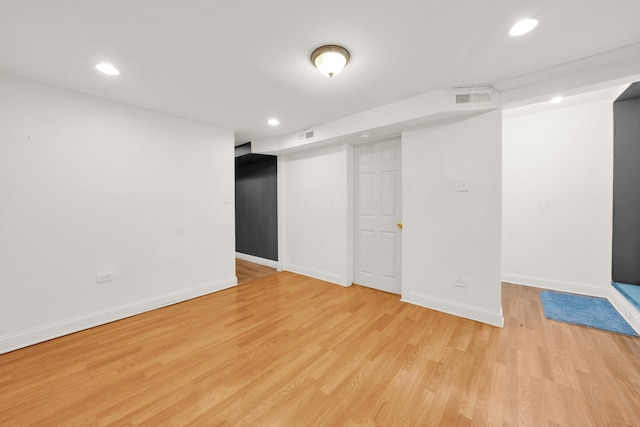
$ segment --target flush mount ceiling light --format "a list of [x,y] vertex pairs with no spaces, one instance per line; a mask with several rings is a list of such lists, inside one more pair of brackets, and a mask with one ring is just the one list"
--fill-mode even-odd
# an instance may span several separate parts
[[267,123],[271,126],[276,126],[280,124],[279,120],[275,118],[270,118]]
[[350,57],[348,50],[341,46],[335,45],[325,45],[314,50],[311,56],[311,61],[318,69],[321,73],[330,77],[330,78],[340,73],[349,61]]
[[106,74],[116,76],[114,75],[119,75],[119,71],[112,65],[107,63],[100,63],[95,66],[97,70],[98,70]]
[[538,24],[538,19],[528,18],[530,19],[524,19],[515,23],[509,32],[509,35],[514,36],[519,36],[527,33],[534,29]]
[[552,104],[553,103],[558,103],[562,102],[563,98],[562,96],[556,96],[551,99]]

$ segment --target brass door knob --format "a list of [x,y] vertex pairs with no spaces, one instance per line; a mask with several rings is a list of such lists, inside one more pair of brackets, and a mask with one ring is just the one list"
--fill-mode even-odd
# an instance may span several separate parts
[[397,224],[397,227],[400,229],[404,228],[403,227],[403,223],[401,222]]

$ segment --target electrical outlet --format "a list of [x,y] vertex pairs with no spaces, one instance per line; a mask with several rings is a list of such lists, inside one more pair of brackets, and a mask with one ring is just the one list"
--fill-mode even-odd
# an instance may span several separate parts
[[103,272],[105,273],[100,273],[96,274],[96,282],[97,284],[101,284],[113,281],[115,280],[115,273],[113,272]]
[[468,288],[468,282],[466,278],[458,276],[455,276],[454,278],[453,285],[456,287],[464,288]]
[[467,179],[455,179],[455,183],[454,190],[456,192],[468,192],[470,191],[470,187],[469,180]]

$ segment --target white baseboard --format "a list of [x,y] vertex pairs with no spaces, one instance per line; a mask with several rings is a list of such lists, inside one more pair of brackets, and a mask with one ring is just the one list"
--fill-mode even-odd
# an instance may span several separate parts
[[427,308],[465,318],[492,325],[498,327],[504,327],[504,322],[502,307],[499,312],[492,312],[480,307],[460,303],[456,301],[447,300],[430,296],[414,294],[402,295],[401,301],[421,306]]
[[345,283],[345,280],[339,276],[324,272],[295,265],[289,264],[283,266],[284,270],[292,272],[298,274],[321,280],[331,283],[346,287],[350,286],[352,283]]
[[226,289],[237,285],[237,277],[212,284],[203,285],[146,299],[82,315],[23,331],[0,337],[0,354],[8,352],[59,337],[149,311]]
[[609,295],[606,297],[626,321],[631,325],[634,330],[640,334],[640,312],[622,295],[612,286],[609,289]]
[[236,252],[236,258],[246,261],[265,266],[272,268],[278,269],[279,265],[278,261],[275,261],[255,256]]
[[546,289],[564,292],[600,297],[609,297],[609,285],[599,286],[592,284],[587,284],[565,281],[520,275],[505,273],[503,273],[501,279],[504,282]]

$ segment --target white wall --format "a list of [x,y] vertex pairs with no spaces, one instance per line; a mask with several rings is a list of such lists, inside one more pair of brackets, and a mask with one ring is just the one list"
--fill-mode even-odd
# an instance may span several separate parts
[[572,97],[557,105],[548,103],[544,106],[525,107],[506,111],[504,116],[503,153],[503,254],[502,277],[504,281],[553,289],[607,297],[611,276],[612,190],[613,158],[613,122],[610,90],[599,93]]
[[[403,181],[403,300],[460,316],[499,326],[503,325],[500,276],[501,214],[501,111],[496,110],[463,120],[443,122],[427,127],[402,133]],[[455,179],[469,179],[470,192],[454,192]],[[469,287],[461,288],[453,286],[455,276],[465,277]]]
[[352,247],[350,226],[353,214],[350,199],[351,189],[352,147],[343,145],[335,145],[327,148],[305,151],[280,157],[279,179],[283,181],[279,195],[282,199],[280,216],[281,232],[284,242],[281,255],[283,269],[342,285],[350,285],[352,280]]
[[[232,132],[102,100],[8,76],[0,76],[0,285],[0,353],[5,351],[220,289],[236,284],[234,258],[234,204],[224,202],[225,195],[234,195],[233,140]],[[115,271],[115,282],[96,285],[96,273]]]
[[[501,168],[501,111],[494,111],[462,119],[442,122],[402,133],[403,179],[403,280],[402,297],[404,301],[499,326],[503,323],[501,304],[500,264]],[[344,285],[351,284],[353,273],[353,244],[352,147],[348,145],[336,145],[329,147],[280,156],[281,231],[284,243],[282,248],[283,269]],[[454,193],[454,178],[469,178],[472,190],[467,193]],[[462,289],[453,286],[454,275],[468,279],[468,288]]]

